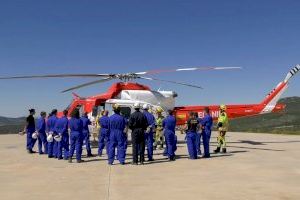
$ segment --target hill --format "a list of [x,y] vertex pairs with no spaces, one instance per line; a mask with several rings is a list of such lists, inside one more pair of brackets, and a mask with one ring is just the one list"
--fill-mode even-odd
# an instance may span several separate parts
[[273,113],[262,115],[231,120],[230,125],[230,131],[249,132],[260,132],[267,133],[290,134],[300,134],[300,97],[288,97],[280,100],[280,103],[286,104],[286,108],[285,111],[278,113]]
[[25,117],[16,118],[12,118],[2,117],[0,115],[0,134],[18,133],[19,131],[24,129],[25,123]]

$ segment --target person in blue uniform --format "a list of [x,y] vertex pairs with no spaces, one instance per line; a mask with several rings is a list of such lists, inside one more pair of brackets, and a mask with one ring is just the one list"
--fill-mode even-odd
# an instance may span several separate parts
[[168,110],[168,115],[163,121],[164,134],[166,143],[166,154],[171,162],[175,160],[175,152],[177,148],[176,143],[176,137],[175,133],[176,123],[176,119],[174,115],[172,110]]
[[190,160],[191,159],[197,159],[197,137],[199,126],[199,122],[195,113],[191,112],[189,118],[186,123],[186,130],[187,138],[186,136],[187,146]]
[[120,107],[118,104],[114,104],[113,107],[114,114],[113,115],[109,117],[109,138],[108,159],[108,163],[109,165],[113,165],[115,158],[115,150],[117,147],[117,158],[122,166],[123,165],[125,164],[126,151],[125,146],[125,132],[124,132],[126,128],[126,119],[122,116],[120,114]]
[[30,153],[34,153],[36,152],[32,150],[35,144],[36,141],[37,140],[32,138],[32,135],[35,131],[35,121],[34,117],[35,113],[35,109],[30,109],[29,111],[29,115],[26,119],[26,125],[24,131],[25,132],[26,132],[27,139],[26,142],[26,148],[29,154]]
[[80,163],[85,161],[81,159],[82,153],[82,146],[84,137],[83,134],[83,123],[81,119],[80,118],[80,114],[78,109],[75,109],[72,114],[70,121],[69,119],[70,137],[70,144],[69,159],[69,163],[72,163],[72,158],[74,154],[75,148],[76,150],[76,159],[77,163]]
[[132,131],[132,137],[131,135],[132,141],[132,147],[133,159],[132,163],[133,165],[137,165],[139,161],[143,166],[144,162],[145,142],[145,132],[148,126],[148,122],[146,116],[142,113],[140,111],[140,104],[135,102],[134,106],[135,112],[131,114],[128,124],[129,127]]
[[[201,156],[202,152],[201,151],[201,140],[202,136],[201,129],[198,129],[197,132],[196,137],[196,141],[197,155]],[[203,120],[199,117],[197,112],[194,112],[194,114],[197,120],[198,120],[198,124],[201,124],[201,120]]]
[[93,155],[91,151],[90,138],[89,125],[91,125],[91,122],[88,117],[88,113],[84,113],[82,117],[81,118],[83,125],[83,129],[82,133],[83,131],[84,142],[86,146],[87,153],[87,157],[93,157]]
[[106,110],[102,112],[102,117],[99,118],[99,123],[98,121],[100,128],[98,142],[98,156],[102,156],[102,152],[106,145],[106,153],[108,153],[108,149],[109,133],[109,123],[110,123],[108,115],[110,113]]
[[148,123],[148,127],[145,133],[145,136],[147,148],[148,161],[153,161],[153,152],[154,134],[154,130],[156,121],[154,116],[147,110],[149,110],[149,106],[148,104],[144,104],[143,107],[143,114],[144,114],[146,118]]
[[210,156],[210,143],[211,131],[213,124],[213,119],[210,114],[210,111],[208,107],[204,108],[204,117],[201,121],[202,136],[203,138],[204,153],[203,157],[205,158],[209,158]]
[[[57,135],[56,126],[55,126],[58,119],[57,116],[57,110],[55,109],[53,109],[51,113],[51,116],[48,118],[47,125],[48,134],[51,134],[54,138]],[[58,144],[54,139],[52,142],[48,142],[48,156],[49,158],[53,158],[53,157],[57,158],[57,148]]]
[[[69,125],[68,116],[68,111],[66,110],[63,111],[63,116],[59,119],[57,120],[56,125],[56,130],[60,137],[61,137],[61,141],[56,143],[58,143],[57,153],[57,156],[59,160],[63,159],[68,160],[69,148],[69,140],[68,123]],[[63,154],[64,152],[64,156]]]
[[[38,146],[39,154],[48,154],[48,146],[46,132],[46,119],[45,121],[46,116],[46,112],[41,112],[40,117],[37,122],[37,129],[36,127],[38,134]],[[43,148],[44,146],[44,150],[43,152]]]

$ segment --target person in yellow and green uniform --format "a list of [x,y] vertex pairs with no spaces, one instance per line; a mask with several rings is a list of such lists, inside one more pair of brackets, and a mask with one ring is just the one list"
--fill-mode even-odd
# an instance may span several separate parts
[[226,106],[224,105],[220,105],[220,112],[218,120],[217,129],[218,127],[219,134],[217,140],[218,145],[216,150],[213,152],[218,153],[219,153],[222,147],[222,152],[225,153],[226,153],[226,141],[225,137],[227,130],[228,132],[229,122],[228,117],[226,111]]
[[159,107],[158,107],[156,111],[157,112],[156,125],[155,123],[156,127],[155,140],[154,145],[154,149],[156,149],[158,145],[160,145],[160,149],[163,149],[164,138],[163,129],[162,123],[164,119],[164,116],[162,115],[163,109]]

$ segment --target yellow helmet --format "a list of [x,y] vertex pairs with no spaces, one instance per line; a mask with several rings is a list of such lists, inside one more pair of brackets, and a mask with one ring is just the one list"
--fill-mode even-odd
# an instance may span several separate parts
[[226,105],[222,104],[221,106],[220,104],[220,110],[224,110],[225,112],[226,108],[227,110]]
[[116,104],[113,104],[112,108],[114,109],[112,110],[116,110],[120,109],[120,108],[119,104],[115,103]]
[[159,106],[156,110],[157,113],[162,113],[163,111],[164,110],[160,107]]

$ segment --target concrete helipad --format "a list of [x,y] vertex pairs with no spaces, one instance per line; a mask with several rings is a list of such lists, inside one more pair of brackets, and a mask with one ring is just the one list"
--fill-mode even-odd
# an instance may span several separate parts
[[[65,161],[60,161],[36,154],[30,155],[25,152],[25,137],[17,135],[0,135],[0,200],[18,200],[22,199],[31,200],[51,199],[60,200],[74,200],[78,199],[97,200],[107,199],[114,200],[131,200],[138,199],[142,200],[159,199],[173,200],[182,199],[186,200],[201,199],[213,200],[234,199],[271,199],[300,199],[300,137],[265,134],[235,133],[228,133],[228,154],[212,155],[211,159],[188,160],[186,146],[183,142],[183,135],[179,136],[179,142],[177,154],[179,158],[174,162],[169,162],[161,156],[161,151],[155,151],[155,162],[141,166],[134,166],[128,165],[122,166],[117,164],[111,167],[107,165],[106,157],[101,158],[97,157],[89,159],[84,163],[80,164],[74,163],[70,164]],[[215,137],[213,137],[211,149],[215,148]],[[131,160],[130,154],[127,161]],[[96,154],[96,148],[92,150]],[[129,147],[128,152],[132,152]]]

